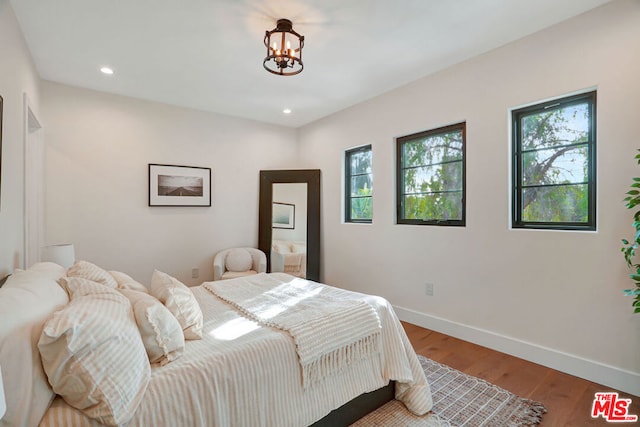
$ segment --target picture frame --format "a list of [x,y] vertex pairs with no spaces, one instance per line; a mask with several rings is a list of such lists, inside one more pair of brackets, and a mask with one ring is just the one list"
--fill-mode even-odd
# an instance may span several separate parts
[[289,229],[295,229],[295,205],[286,203],[273,202],[272,221],[272,228]]
[[148,164],[148,181],[149,185],[148,192],[148,206],[207,207],[211,207],[211,168],[191,166],[187,166],[160,164]]

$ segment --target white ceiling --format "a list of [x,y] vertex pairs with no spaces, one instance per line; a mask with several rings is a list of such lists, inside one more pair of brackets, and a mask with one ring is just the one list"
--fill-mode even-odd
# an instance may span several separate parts
[[[10,0],[42,79],[96,90],[294,127],[298,127],[549,26],[603,4],[611,0],[54,0]],[[289,77],[272,75],[263,69],[262,61],[266,53],[263,41],[265,30],[272,30],[278,17],[292,19],[295,30],[305,36],[304,69],[301,74]],[[112,67],[116,73],[109,77],[98,71],[104,64]],[[281,112],[289,107],[293,112],[287,116]]]

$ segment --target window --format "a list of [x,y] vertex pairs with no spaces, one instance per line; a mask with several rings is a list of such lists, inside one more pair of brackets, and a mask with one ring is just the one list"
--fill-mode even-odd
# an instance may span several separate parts
[[397,223],[402,224],[415,224],[461,226],[465,226],[465,155],[466,123],[461,123],[402,137],[397,139]]
[[371,145],[365,146],[346,151],[345,156],[345,222],[359,222],[370,223],[372,220],[372,199],[373,185],[372,162],[372,150]]
[[522,108],[512,112],[513,141],[512,224],[513,228],[525,228],[595,230],[595,113],[596,91]]

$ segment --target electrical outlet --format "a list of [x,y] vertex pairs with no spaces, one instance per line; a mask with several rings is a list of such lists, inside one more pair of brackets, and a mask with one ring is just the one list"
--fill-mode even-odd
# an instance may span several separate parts
[[435,295],[434,294],[434,284],[432,283],[426,283],[425,286],[425,291],[426,295],[431,296]]
[[199,276],[199,269],[197,268],[192,268],[192,278],[198,278]]

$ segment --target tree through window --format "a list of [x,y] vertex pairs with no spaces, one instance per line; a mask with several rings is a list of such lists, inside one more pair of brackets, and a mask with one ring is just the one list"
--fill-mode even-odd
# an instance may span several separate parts
[[397,223],[402,224],[447,225],[465,226],[465,123],[461,123],[402,137],[397,139]]
[[372,222],[372,206],[373,184],[372,161],[372,146],[369,145],[345,151],[345,222],[364,222],[368,223]]
[[513,139],[513,202],[512,225],[516,228],[578,229],[595,230],[595,112],[596,92],[589,92],[512,111]]

